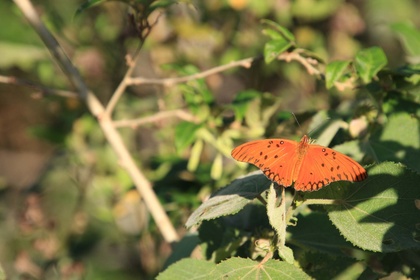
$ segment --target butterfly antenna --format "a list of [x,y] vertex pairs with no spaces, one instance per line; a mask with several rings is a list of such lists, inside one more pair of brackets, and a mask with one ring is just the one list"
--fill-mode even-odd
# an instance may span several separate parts
[[291,112],[291,113],[293,116],[295,120],[299,127],[300,129],[301,127],[301,126],[298,120],[297,119],[296,114],[295,116],[294,112]]

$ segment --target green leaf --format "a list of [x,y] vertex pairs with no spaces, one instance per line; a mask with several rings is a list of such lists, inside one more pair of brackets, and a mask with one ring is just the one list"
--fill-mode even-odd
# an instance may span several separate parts
[[335,82],[339,81],[344,75],[346,70],[348,67],[350,63],[350,61],[333,61],[326,66],[326,87],[329,89],[333,87]]
[[264,53],[265,61],[267,64],[271,62],[276,59],[279,55],[295,44],[295,38],[292,33],[285,28],[281,26],[274,22],[267,20],[263,20],[263,24],[264,23],[270,26],[270,28],[263,29],[264,34],[272,39],[266,43],[264,47]]
[[397,33],[398,37],[400,40],[404,48],[408,55],[417,58],[416,60],[420,59],[420,31],[415,28],[412,24],[406,23],[396,23],[391,26],[392,30]]
[[333,149],[349,156],[353,159],[359,162],[362,162],[366,152],[364,151],[368,150],[367,144],[358,140],[354,140],[352,141],[348,141],[342,144],[334,146]]
[[375,132],[369,140],[371,150],[374,154],[375,161],[384,161],[388,160],[401,162],[405,164],[410,168],[420,172],[420,136],[419,132],[420,122],[418,118],[413,118],[410,114],[404,113],[393,113],[388,119],[383,128]]
[[194,225],[200,224],[202,221],[214,219],[222,216],[231,215],[237,213],[249,203],[269,187],[271,182],[259,171],[250,174],[234,181],[229,185],[213,194],[211,198],[202,204],[199,208],[195,210],[186,222],[186,227],[189,228]]
[[206,279],[211,279],[210,275],[215,275],[213,271],[217,264],[207,261],[188,258],[180,261],[172,265],[167,269],[159,274],[156,278],[158,280],[183,280]]
[[[302,255],[301,253],[298,261],[300,266],[305,268],[305,272],[309,274],[313,279],[334,279],[338,280],[357,279],[377,279],[375,278],[366,278],[360,277],[366,267],[366,262],[358,261],[352,258],[322,253],[318,251],[305,251]],[[316,224],[314,228],[317,228]],[[310,232],[313,229],[309,229]],[[328,239],[326,242],[328,243]]]
[[[217,279],[255,279],[263,280],[265,279],[270,280],[299,279],[311,279],[308,275],[294,265],[276,260],[271,259],[264,263],[257,262],[249,259],[237,258],[232,258],[217,264],[215,271],[222,277]],[[215,277],[211,279],[216,279]]]
[[387,59],[385,54],[381,48],[377,47],[373,47],[371,48],[365,49],[358,52],[356,56],[354,61],[356,69],[360,77],[365,84],[369,83],[372,79],[381,69],[385,67],[387,63]]
[[282,53],[292,46],[293,44],[283,38],[280,39],[274,40],[272,40],[267,42],[264,47],[264,55],[265,61],[267,64],[273,61],[274,60]]
[[204,144],[203,140],[199,139],[194,143],[194,144],[191,150],[190,157],[188,161],[187,169],[192,172],[196,171],[197,168],[200,161],[201,154],[204,146]]
[[235,113],[235,119],[239,121],[241,123],[246,113],[249,106],[250,102],[257,98],[261,95],[261,93],[255,90],[246,90],[238,93],[232,103],[232,107]]
[[216,155],[212,165],[210,174],[212,179],[214,180],[218,180],[221,178],[223,171],[223,156],[221,153],[217,153],[217,155]]
[[334,205],[325,206],[330,219],[345,238],[353,244],[363,249],[378,252],[396,252],[409,249],[420,250],[420,230],[419,226],[420,190],[418,183],[420,179],[419,175],[398,164],[386,162],[368,168],[368,178],[362,182],[354,183],[340,182],[313,193],[304,194],[305,199],[319,198],[334,201]]
[[172,247],[172,253],[167,259],[165,263],[164,268],[165,269],[170,265],[184,258],[190,257],[192,252],[200,242],[197,232],[193,233],[187,233],[179,242],[175,243]]
[[[271,29],[264,29],[263,32],[267,35],[271,37],[272,39],[276,39],[281,38],[277,36],[280,36],[282,37],[293,44],[295,42],[295,38],[293,34],[287,29],[283,27],[275,22],[274,22],[270,20],[264,19],[263,18],[262,23],[267,25],[271,27]],[[277,31],[275,33],[279,35],[273,35],[275,34],[268,31],[273,29]],[[269,34],[265,33],[268,32],[269,32]]]
[[343,256],[343,249],[352,249],[353,247],[351,243],[346,241],[329,219],[327,213],[316,212],[312,212],[305,215],[298,215],[297,218],[298,221],[296,226],[289,226],[287,232],[291,234],[288,240],[288,242],[308,250]]
[[196,133],[202,126],[203,125],[184,121],[185,122],[181,122],[176,126],[175,131],[175,146],[178,152],[181,152],[194,142],[196,139]]

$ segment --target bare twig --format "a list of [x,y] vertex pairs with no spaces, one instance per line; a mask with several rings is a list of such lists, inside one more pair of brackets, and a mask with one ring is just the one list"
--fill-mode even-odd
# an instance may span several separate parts
[[297,61],[302,64],[310,75],[320,75],[321,71],[314,66],[318,65],[318,61],[314,59],[310,58],[304,57],[300,54],[301,50],[297,49],[291,52],[285,52],[279,55],[278,58],[279,60],[283,60],[287,62],[289,62],[293,60]]
[[255,58],[251,57],[252,58],[248,58],[236,61],[231,62],[224,65],[219,66],[209,69],[205,71],[190,75],[182,77],[170,78],[156,79],[144,78],[140,77],[134,78],[129,78],[127,83],[131,85],[157,85],[170,86],[176,84],[182,83],[206,77],[219,72],[225,71],[232,68],[241,66],[246,68],[250,67]]
[[196,117],[183,110],[175,110],[171,111],[165,111],[159,112],[151,116],[136,119],[124,120],[115,121],[113,122],[115,127],[136,127],[150,123],[154,123],[166,118],[171,118],[175,117],[183,120],[193,122],[197,122]]
[[79,98],[79,95],[78,95],[74,92],[62,90],[48,88],[38,84],[36,84],[30,81],[12,76],[1,76],[0,74],[0,83],[29,87],[39,91],[39,94],[44,95],[55,95],[68,98]]
[[74,85],[81,98],[85,101],[92,114],[97,118],[106,138],[116,153],[122,164],[130,175],[137,189],[141,194],[149,210],[166,241],[171,242],[178,240],[178,235],[165,212],[152,188],[151,184],[137,167],[134,161],[113,124],[109,116],[105,113],[105,109],[94,94],[90,92],[77,70],[68,58],[59,44],[42,22],[36,12],[33,6],[29,0],[14,0],[15,3],[44,42],[48,49],[53,55],[60,66]]
[[112,112],[116,105],[118,101],[126,89],[129,84],[128,85],[128,80],[135,68],[136,63],[139,58],[139,54],[137,54],[133,60],[128,54],[126,57],[127,64],[129,67],[121,82],[115,91],[106,107],[105,113],[107,116],[111,116]]

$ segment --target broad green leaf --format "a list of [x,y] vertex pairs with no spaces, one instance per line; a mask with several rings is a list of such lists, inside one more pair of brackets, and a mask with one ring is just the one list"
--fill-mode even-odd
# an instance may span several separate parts
[[326,80],[326,87],[329,89],[333,87],[335,82],[339,81],[344,75],[346,70],[348,67],[350,63],[350,61],[333,61],[326,66],[326,72],[325,76]]
[[257,171],[234,181],[229,185],[212,195],[210,199],[206,201],[197,209],[193,213],[186,222],[186,227],[189,228],[200,223],[205,220],[211,220],[222,216],[231,215],[239,212],[246,205],[268,188],[271,182],[259,171]]
[[375,77],[378,72],[387,65],[387,59],[385,54],[381,48],[377,47],[373,47],[361,50],[357,54],[354,62],[356,70],[363,82],[367,84],[371,81],[373,77]]
[[327,187],[316,192],[304,194],[305,199],[326,199],[334,202],[334,205],[325,206],[330,219],[344,237],[353,244],[363,249],[378,252],[396,252],[409,249],[420,250],[420,229],[418,225],[420,198],[420,189],[418,183],[420,179],[420,175],[409,170],[401,165],[389,162],[385,162],[368,168],[368,178],[361,182],[351,184],[346,182],[334,184],[334,187]]
[[295,266],[286,262],[271,259],[264,263],[257,262],[249,259],[237,258],[232,258],[222,262],[216,266],[215,272],[216,272],[223,277],[219,279],[257,279],[262,280],[267,279],[267,280],[302,279],[311,279],[308,275]]
[[216,276],[212,272],[216,266],[213,262],[209,262],[209,261],[187,258],[181,260],[170,266],[164,271],[159,274],[156,278],[158,280],[184,280],[207,279],[213,279],[209,275]]
[[413,26],[412,24],[406,23],[396,23],[391,26],[391,29],[396,32],[408,55],[416,58],[417,62],[419,62],[420,56],[420,31]]
[[185,122],[181,122],[176,126],[175,131],[175,146],[178,152],[181,152],[194,142],[196,138],[196,133],[202,126],[203,125],[184,121]]
[[369,140],[371,150],[376,161],[384,161],[388,160],[401,162],[405,164],[410,168],[420,172],[420,121],[409,114],[405,113],[393,113],[388,119],[383,128],[375,132]]
[[352,244],[344,239],[328,218],[327,213],[316,212],[312,212],[305,215],[297,215],[297,222],[296,226],[288,226],[287,231],[291,234],[287,241],[302,248],[313,251],[322,252],[339,256],[343,256],[343,249],[349,249],[353,248]]
[[[364,278],[360,277],[366,267],[366,262],[358,261],[353,258],[349,257],[344,257],[343,254],[340,256],[330,254],[322,253],[318,251],[305,251],[304,253],[299,255],[299,259],[298,261],[301,266],[305,268],[305,272],[309,274],[313,279],[333,279],[338,280],[361,279],[377,279],[375,278]],[[318,227],[315,224],[314,228]],[[328,239],[326,242],[328,243]]]

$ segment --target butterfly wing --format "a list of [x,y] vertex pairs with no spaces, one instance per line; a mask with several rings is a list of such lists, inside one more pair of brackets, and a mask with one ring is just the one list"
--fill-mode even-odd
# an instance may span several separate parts
[[266,176],[271,180],[285,187],[290,186],[296,180],[297,174],[296,175],[297,149],[298,143],[294,141],[281,139],[267,139],[265,140],[260,140],[248,142],[237,147],[233,150],[231,154],[233,158],[239,161],[251,163],[261,169]]
[[317,145],[310,145],[303,160],[302,165],[299,171],[294,187],[296,190],[305,191],[315,191],[335,181],[350,181],[352,182],[361,181],[367,178],[367,173],[363,167],[351,158],[332,149]]

